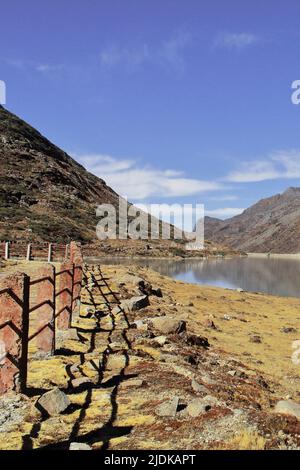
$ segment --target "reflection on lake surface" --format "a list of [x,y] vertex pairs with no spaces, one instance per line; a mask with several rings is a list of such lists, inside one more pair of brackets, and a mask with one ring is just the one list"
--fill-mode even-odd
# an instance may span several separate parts
[[150,259],[145,259],[101,258],[101,264],[122,264],[124,265],[133,264],[150,267],[160,273],[185,282],[201,284],[233,289],[240,288],[246,291],[259,292],[282,296],[289,296],[300,297],[300,260],[294,259],[272,258],[252,258],[213,259],[203,260],[192,259],[186,260]]

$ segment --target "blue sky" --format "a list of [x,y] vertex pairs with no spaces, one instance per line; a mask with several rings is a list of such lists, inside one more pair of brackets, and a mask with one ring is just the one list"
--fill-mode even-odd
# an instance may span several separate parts
[[209,0],[82,0],[22,1],[12,0],[1,4],[0,55],[0,79],[5,81],[7,88],[7,108],[27,121],[103,179],[121,194],[138,203],[205,203],[207,214],[222,217],[234,215],[258,200],[300,184],[300,107],[291,103],[291,83],[300,78],[299,60],[300,44],[300,4],[295,0],[264,2],[259,1]]

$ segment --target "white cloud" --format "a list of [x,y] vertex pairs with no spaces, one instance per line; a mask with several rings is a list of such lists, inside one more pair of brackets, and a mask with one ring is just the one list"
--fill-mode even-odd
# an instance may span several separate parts
[[46,74],[63,70],[64,68],[64,66],[60,64],[61,65],[55,64],[39,64],[35,66],[35,70],[38,72],[40,72]]
[[237,196],[233,195],[225,195],[223,196],[214,196],[208,197],[209,200],[214,201],[223,201],[221,202],[228,201],[232,201],[240,199]]
[[263,160],[243,162],[238,170],[232,172],[224,179],[227,181],[238,183],[260,182],[261,181],[279,179],[295,179],[300,178],[300,150],[290,150],[286,151],[279,151],[272,154]]
[[258,36],[250,33],[243,32],[241,33],[222,33],[217,36],[215,40],[214,45],[217,47],[232,49],[241,49],[255,44],[260,41]]
[[52,72],[57,72],[62,70],[65,69],[65,66],[61,64],[57,64],[41,63],[31,60],[20,59],[16,59],[0,58],[0,62],[1,61],[14,68],[18,69],[27,70],[27,69],[36,71],[37,72],[45,74],[49,74]]
[[191,178],[186,177],[183,173],[169,169],[163,170],[147,167],[139,167],[136,161],[131,159],[117,159],[113,157],[105,155],[73,155],[75,159],[88,169],[92,173],[104,179],[108,185],[112,187],[119,195],[127,196],[129,200],[143,200],[150,197],[168,197],[189,196],[211,191],[218,190],[223,188],[222,183]]
[[103,49],[100,55],[100,61],[103,66],[110,68],[120,65],[124,65],[134,67],[138,66],[147,61],[151,59],[151,55],[147,44],[142,45],[134,49],[130,49],[116,45],[117,44],[110,44],[107,48]]
[[245,209],[243,208],[217,208],[219,209],[209,210],[205,210],[205,215],[207,216],[219,218],[224,219],[230,218],[237,215],[241,214]]
[[185,31],[177,31],[168,39],[161,42],[158,46],[154,47],[146,43],[130,48],[121,46],[117,44],[111,44],[102,50],[99,57],[101,65],[106,68],[113,68],[119,66],[131,71],[134,70],[143,64],[150,63],[161,66],[169,67],[178,71],[183,71],[185,67],[184,52],[187,47],[191,44],[192,40],[191,34]]

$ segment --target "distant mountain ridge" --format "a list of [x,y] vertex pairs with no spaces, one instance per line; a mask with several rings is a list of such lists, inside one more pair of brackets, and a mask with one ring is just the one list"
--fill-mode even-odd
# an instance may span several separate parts
[[207,217],[205,219],[205,238],[225,245],[237,250],[251,252],[295,253],[300,253],[300,187],[290,187],[285,192],[259,201],[239,215],[223,221],[218,219]]

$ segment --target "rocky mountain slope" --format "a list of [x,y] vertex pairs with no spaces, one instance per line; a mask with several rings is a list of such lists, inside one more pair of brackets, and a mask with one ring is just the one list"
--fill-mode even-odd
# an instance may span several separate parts
[[17,238],[39,240],[62,240],[73,239],[85,241],[95,239],[95,227],[97,221],[95,211],[97,205],[104,202],[118,205],[118,196],[104,181],[88,172],[79,164],[64,152],[50,142],[32,127],[0,106],[0,239],[7,239]]
[[235,249],[250,252],[300,253],[300,188],[289,188],[283,193],[261,200],[246,210],[242,214],[223,221],[206,217],[205,224],[205,237],[216,242],[222,243]]

